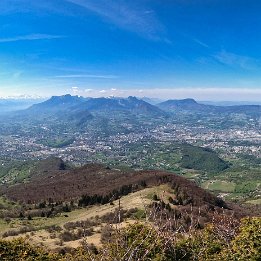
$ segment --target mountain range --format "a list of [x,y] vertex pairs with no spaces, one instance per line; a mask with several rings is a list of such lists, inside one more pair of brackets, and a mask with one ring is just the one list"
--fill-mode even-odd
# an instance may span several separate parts
[[164,114],[164,112],[186,111],[223,112],[261,112],[261,105],[240,105],[222,106],[199,103],[193,99],[190,98],[178,100],[168,100],[157,104],[154,99],[145,98],[141,99],[131,96],[127,98],[116,97],[86,98],[79,96],[72,96],[68,94],[61,96],[53,96],[48,100],[41,103],[35,104],[27,109],[28,112],[35,112],[39,113],[56,112],[67,110],[71,110],[72,111],[82,109],[92,111],[128,111],[134,113],[143,114],[141,113],[160,115]]
[[137,126],[144,124],[144,118],[153,120],[158,119],[164,120],[170,117],[175,117],[176,114],[194,114],[209,115],[213,114],[217,115],[240,114],[244,114],[257,119],[261,118],[261,105],[243,105],[223,106],[209,105],[199,103],[193,99],[171,100],[155,104],[155,99],[150,103],[150,99],[145,98],[147,101],[131,96],[127,98],[115,97],[87,98],[79,96],[72,96],[69,94],[61,96],[54,96],[47,100],[33,105],[26,109],[14,112],[10,114],[12,121],[31,120],[36,120],[39,122],[46,121],[50,121],[55,124],[62,122],[78,128],[80,126],[86,126],[93,118],[92,124],[96,124],[98,128],[102,124],[108,126],[109,130],[111,127],[105,122],[111,122],[111,120],[119,122],[114,126],[118,126],[121,121],[132,123],[136,121]]
[[27,112],[35,112],[39,113],[67,111],[78,111],[82,110],[97,111],[127,111],[140,114],[144,113],[149,114],[162,115],[165,113],[158,108],[144,101],[131,96],[127,98],[114,98],[116,97],[108,98],[85,98],[77,96],[72,96],[68,94],[63,96],[53,96],[48,100],[44,102],[34,105],[27,109]]

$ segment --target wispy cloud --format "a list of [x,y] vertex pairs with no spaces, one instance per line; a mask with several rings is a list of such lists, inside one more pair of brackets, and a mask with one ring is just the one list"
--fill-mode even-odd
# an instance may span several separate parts
[[116,79],[120,77],[116,75],[102,75],[86,74],[73,74],[71,75],[59,75],[54,77],[57,78],[88,78],[105,79]]
[[209,48],[209,45],[208,45],[200,40],[196,38],[194,38],[193,41],[203,47],[208,48]]
[[251,57],[245,56],[240,55],[222,50],[223,51],[216,53],[218,54],[213,55],[213,58],[220,63],[229,66],[234,67],[238,67],[245,70],[254,70],[261,67],[260,61],[257,60]]
[[1,0],[0,3],[0,14],[14,14],[31,13],[43,15],[43,12],[54,13],[60,13],[69,15],[71,14],[71,10],[67,10],[66,8],[61,7],[61,1],[57,1],[49,0],[42,1],[22,0]]
[[152,10],[148,11],[146,8],[142,8],[140,1],[136,6],[134,3],[130,4],[125,1],[103,0],[96,1],[88,0],[64,0],[67,2],[77,5],[90,11],[95,13],[105,19],[109,22],[123,29],[137,33],[147,38],[158,40],[160,39],[159,35],[164,31],[164,27],[157,18],[155,14]]
[[75,12],[75,8],[70,8],[66,5],[61,5],[62,1],[77,6],[94,13],[102,18],[106,21],[118,27],[138,34],[141,36],[154,40],[170,41],[164,34],[165,28],[158,18],[156,12],[149,7],[145,1],[126,1],[104,0],[63,0],[57,1],[47,0],[43,1],[21,0],[2,0],[0,3],[0,14],[13,13],[28,13],[41,14],[42,12],[55,13],[60,13],[72,16],[79,14]]
[[14,42],[21,41],[26,41],[41,40],[56,39],[60,38],[64,38],[64,36],[57,35],[39,34],[32,34],[28,35],[19,36],[4,38],[0,38],[0,43]]

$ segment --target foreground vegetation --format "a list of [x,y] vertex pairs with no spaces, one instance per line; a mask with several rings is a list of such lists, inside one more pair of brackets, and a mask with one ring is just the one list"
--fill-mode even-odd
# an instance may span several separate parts
[[243,260],[255,260],[257,261],[261,259],[261,218],[246,218],[242,220],[238,230],[232,220],[228,219],[218,219],[202,230],[192,230],[185,234],[179,233],[175,233],[164,226],[156,227],[148,223],[136,223],[128,226],[121,230],[113,230],[109,239],[100,249],[92,248],[86,243],[80,248],[69,254],[52,254],[40,248],[34,247],[22,239],[18,239],[11,241],[0,240],[0,254],[1,260],[50,260],[54,261],[71,260],[155,260]]
[[[171,172],[156,170],[144,170],[118,169],[99,164],[89,164],[79,167],[67,166],[60,158],[50,158],[39,162],[32,168],[17,168],[17,171],[29,170],[26,182],[0,187],[0,224],[1,236],[6,239],[0,242],[0,260],[118,260],[244,260],[248,254],[254,260],[258,260],[259,247],[260,218],[254,217],[260,214],[259,205],[244,206],[225,201],[201,188],[194,182]],[[207,181],[205,185],[217,190],[235,190],[239,188],[234,180],[219,181],[211,182]],[[237,251],[237,245],[244,244],[247,239],[251,244],[241,249],[248,249],[246,254]],[[241,189],[247,189],[251,184]],[[213,181],[216,174],[213,173]],[[202,150],[204,156],[206,151]],[[32,242],[32,246],[27,243]]]

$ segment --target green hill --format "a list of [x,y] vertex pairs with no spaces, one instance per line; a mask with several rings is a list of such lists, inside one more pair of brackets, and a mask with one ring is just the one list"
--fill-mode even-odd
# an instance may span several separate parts
[[228,163],[220,158],[219,158],[218,154],[211,150],[207,148],[204,148],[187,145],[188,146],[184,146],[183,151],[183,155],[181,161],[181,167],[191,169],[199,170],[208,172],[212,173],[216,173],[224,170],[228,168],[229,168],[229,163]]

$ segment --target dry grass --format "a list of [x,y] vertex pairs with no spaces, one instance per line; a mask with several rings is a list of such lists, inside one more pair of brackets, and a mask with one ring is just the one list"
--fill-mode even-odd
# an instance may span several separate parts
[[[118,206],[119,200],[113,202],[113,204],[108,204],[79,209],[66,213],[67,217],[63,214],[52,218],[35,218],[29,223],[36,228],[36,231],[18,235],[19,236],[11,236],[6,238],[9,240],[19,237],[30,238],[30,241],[35,243],[37,245],[41,245],[53,250],[62,247],[76,248],[82,245],[82,239],[66,242],[62,242],[59,238],[59,232],[49,232],[44,228],[54,226],[59,226],[65,231],[64,225],[69,222],[77,222],[84,221],[88,219],[94,219],[98,216],[101,217],[109,213],[113,213],[118,209],[119,205]],[[129,210],[135,208],[144,210],[152,201],[152,195],[156,194],[164,199],[171,189],[168,185],[161,185],[150,188],[146,188],[140,191],[135,192],[121,198],[120,200],[121,208],[125,210]],[[100,230],[107,224],[103,223],[94,227],[94,234],[86,238],[88,243],[89,244],[93,244],[99,247],[102,244],[100,243],[101,235]],[[128,219],[121,223],[117,228],[123,228],[135,222],[133,219]],[[13,229],[17,229],[22,226],[23,222],[24,221],[18,220],[12,223]],[[0,232],[2,233],[11,229],[9,224],[4,224],[7,226]]]

